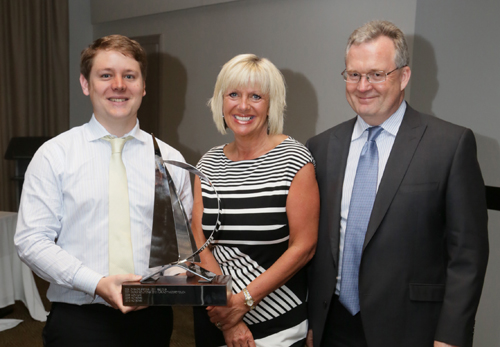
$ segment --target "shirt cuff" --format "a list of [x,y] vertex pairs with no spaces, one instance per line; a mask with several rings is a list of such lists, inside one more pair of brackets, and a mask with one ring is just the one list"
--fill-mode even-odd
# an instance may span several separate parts
[[94,271],[87,267],[83,266],[77,271],[74,277],[73,284],[73,289],[84,292],[94,297],[96,288],[98,283],[104,276]]

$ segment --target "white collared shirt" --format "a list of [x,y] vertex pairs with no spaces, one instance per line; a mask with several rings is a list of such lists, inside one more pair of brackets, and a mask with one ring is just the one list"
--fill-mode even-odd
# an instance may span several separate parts
[[[358,115],[352,134],[351,141],[344,178],[341,205],[340,239],[339,246],[339,266],[336,289],[336,294],[340,294],[340,285],[343,257],[343,252],[347,220],[353,187],[359,159],[362,149],[368,137],[368,132],[366,131],[370,126]],[[384,129],[376,139],[379,155],[379,166],[377,184],[377,190],[380,183],[393,145],[407,106],[404,100],[397,111],[383,123],[380,126]]]
[[[63,133],[42,145],[33,158],[27,170],[23,187],[16,234],[14,240],[20,257],[35,273],[51,283],[47,296],[50,301],[63,302],[75,304],[104,303],[103,299],[94,295],[97,284],[102,277],[108,275],[108,196],[109,164],[111,153],[111,144],[101,138],[109,133],[92,115],[91,122]],[[139,129],[138,121],[133,130],[123,137],[130,135],[134,138],[126,142],[122,152],[122,156],[128,179],[131,229],[135,274],[144,275],[148,270],[153,215],[155,176],[154,149],[151,135]],[[189,219],[191,219],[192,205],[191,185],[188,172],[173,166],[168,166]],[[184,161],[182,155],[172,147],[158,140],[163,158]]]

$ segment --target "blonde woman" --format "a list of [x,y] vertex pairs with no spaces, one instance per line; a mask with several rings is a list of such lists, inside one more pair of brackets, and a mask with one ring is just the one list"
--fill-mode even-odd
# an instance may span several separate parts
[[[319,213],[319,194],[312,157],[307,148],[292,138],[282,134],[286,92],[283,76],[269,60],[250,54],[243,54],[235,57],[224,65],[218,77],[210,103],[214,121],[219,131],[225,135],[228,127],[234,134],[234,142],[212,148],[199,161],[198,168],[206,174],[217,188],[222,204],[222,227],[211,247],[201,254],[203,266],[216,273],[231,275],[233,280],[233,296],[226,307],[195,308],[195,333],[197,346],[303,346],[307,331],[306,299],[307,291],[304,265],[312,258],[316,247]],[[205,242],[213,227],[217,213],[217,202],[210,188],[196,179],[194,193],[193,232],[199,246]]]

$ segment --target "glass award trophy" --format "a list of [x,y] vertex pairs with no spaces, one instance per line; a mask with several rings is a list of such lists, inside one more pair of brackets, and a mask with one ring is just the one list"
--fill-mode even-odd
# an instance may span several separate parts
[[[153,138],[155,157],[155,196],[149,268],[150,272],[139,282],[127,282],[122,285],[122,294],[124,306],[184,305],[193,306],[226,305],[231,294],[232,284],[231,276],[223,275],[217,275],[196,264],[200,262],[199,254],[210,244],[220,227],[220,200],[216,190],[206,175],[191,165],[186,163],[172,160],[163,160],[160,149],[153,134]],[[198,249],[195,243],[189,220],[186,215],[185,210],[169,171],[167,165],[177,166],[188,171],[208,183],[212,188],[217,198],[219,211],[214,228],[210,236],[202,247]],[[167,276],[162,275],[164,271],[173,267],[178,267],[186,271],[187,275]]]

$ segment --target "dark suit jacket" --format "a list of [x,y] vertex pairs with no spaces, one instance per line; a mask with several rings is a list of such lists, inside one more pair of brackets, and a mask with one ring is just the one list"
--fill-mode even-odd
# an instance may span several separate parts
[[[388,160],[377,194],[364,243],[359,278],[361,317],[369,347],[432,347],[434,339],[463,347],[471,346],[475,317],[484,279],[488,255],[487,214],[484,185],[477,159],[475,139],[471,130],[419,113],[408,106]],[[325,327],[325,322],[336,284],[338,265],[341,200],[344,176],[352,132],[356,119],[352,119],[310,139],[307,145],[315,159],[321,202],[318,247],[309,269],[309,317],[314,339],[314,346],[318,346]]]

